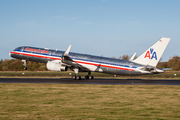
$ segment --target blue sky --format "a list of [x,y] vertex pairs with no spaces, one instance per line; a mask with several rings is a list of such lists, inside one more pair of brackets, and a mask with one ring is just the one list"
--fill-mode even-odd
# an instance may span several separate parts
[[178,0],[105,0],[15,0],[1,0],[0,3],[0,54],[2,59],[10,59],[9,52],[15,48],[22,45],[41,47],[64,50],[71,44],[72,46],[71,51],[74,52],[111,57],[115,57],[117,58],[125,54],[131,55],[136,51],[138,56],[162,37],[170,37],[171,40],[162,57],[162,61],[168,61],[169,58],[175,55],[180,55],[179,51],[180,49],[180,1]]

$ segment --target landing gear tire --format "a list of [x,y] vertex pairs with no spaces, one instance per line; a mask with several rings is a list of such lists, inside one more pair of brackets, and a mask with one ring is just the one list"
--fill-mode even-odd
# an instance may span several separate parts
[[24,67],[24,70],[27,70],[27,67]]
[[78,80],[81,80],[81,77],[80,76],[76,76],[77,81]]
[[72,76],[73,80],[81,80],[81,77],[79,76],[73,76],[73,78]]
[[94,79],[94,77],[89,75],[85,76],[85,79]]
[[76,76],[72,76],[73,80],[77,79],[76,78]]

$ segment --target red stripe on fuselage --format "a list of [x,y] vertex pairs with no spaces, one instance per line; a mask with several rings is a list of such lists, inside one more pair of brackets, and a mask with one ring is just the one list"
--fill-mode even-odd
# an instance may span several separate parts
[[[123,68],[112,66],[104,65],[95,63],[91,63],[79,61],[74,61],[77,63],[85,64],[97,66],[110,68],[124,70],[130,71],[134,71],[134,69]],[[21,53],[12,51],[11,53],[16,54],[22,55],[35,57],[44,58],[56,60],[61,60],[61,58],[56,58],[47,56],[43,55],[45,56],[30,54],[32,53],[26,54],[28,53]]]
[[90,63],[79,61],[74,61],[77,63],[85,64],[98,66],[103,67],[105,67],[117,69],[131,71],[135,71],[133,69],[123,68],[112,66],[104,65],[100,64]]

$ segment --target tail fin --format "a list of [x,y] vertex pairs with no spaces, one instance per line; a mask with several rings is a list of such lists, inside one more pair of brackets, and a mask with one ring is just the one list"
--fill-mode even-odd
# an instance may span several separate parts
[[133,61],[133,62],[144,65],[149,66],[151,66],[156,67],[156,66],[160,59],[162,55],[170,40],[170,38],[167,38],[163,37],[159,40],[153,45],[149,48],[142,54],[136,59]]

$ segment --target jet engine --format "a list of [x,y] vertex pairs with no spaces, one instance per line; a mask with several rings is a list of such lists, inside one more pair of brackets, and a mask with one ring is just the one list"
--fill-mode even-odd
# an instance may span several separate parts
[[60,61],[55,61],[57,60],[53,61],[48,61],[47,64],[47,69],[53,71],[67,71],[67,66],[62,65],[62,62]]

